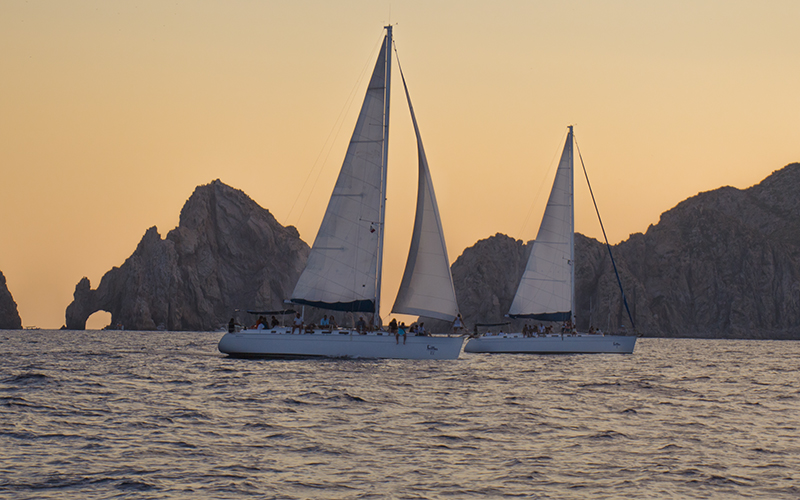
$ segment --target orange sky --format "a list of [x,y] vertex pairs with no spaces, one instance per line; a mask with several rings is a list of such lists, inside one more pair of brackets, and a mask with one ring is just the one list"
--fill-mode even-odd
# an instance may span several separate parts
[[[725,185],[746,188],[800,156],[800,1],[701,1],[390,1],[28,1],[4,0],[0,7],[0,264],[25,326],[60,328],[76,282],[87,275],[95,288],[103,274],[129,256],[148,227],[156,225],[163,236],[177,224],[180,208],[196,186],[217,179],[243,190],[285,224],[295,225],[309,245],[313,240],[351,132],[385,23],[396,23],[395,38],[426,147],[452,261],[476,241],[499,232],[526,240],[534,238],[567,124],[573,124],[612,243],[657,222],[660,214],[689,196]],[[384,303],[392,303],[400,278],[411,232],[417,175],[413,133],[396,78],[391,130]],[[577,182],[577,231],[601,237],[584,185]],[[108,316],[90,319],[90,328],[106,325]]]

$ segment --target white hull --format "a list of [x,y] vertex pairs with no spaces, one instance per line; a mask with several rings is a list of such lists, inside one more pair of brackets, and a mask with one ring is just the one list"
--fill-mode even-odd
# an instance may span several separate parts
[[632,354],[635,346],[636,336],[630,336],[583,334],[578,333],[570,335],[552,334],[540,337],[524,337],[519,334],[508,334],[492,336],[483,336],[469,340],[464,348],[465,352],[478,353],[520,353],[543,354],[596,353],[609,353]]
[[347,330],[322,331],[318,330],[311,334],[290,334],[291,330],[281,328],[273,330],[251,330],[225,334],[220,341],[218,347],[221,352],[234,357],[277,357],[282,358],[305,357],[354,358],[389,359],[457,359],[464,341],[463,337],[427,336],[408,336],[404,345],[402,337],[397,341],[394,335],[384,332],[380,335],[373,333],[363,335]]

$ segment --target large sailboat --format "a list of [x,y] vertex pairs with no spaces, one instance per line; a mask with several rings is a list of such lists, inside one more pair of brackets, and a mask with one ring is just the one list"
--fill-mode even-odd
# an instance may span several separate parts
[[[406,335],[399,338],[381,328],[379,316],[384,233],[392,56],[392,26],[387,26],[382,46],[334,189],[306,265],[292,294],[291,303],[347,313],[371,319],[372,327],[339,328],[328,326],[309,328],[279,327],[226,333],[219,343],[219,351],[237,357],[322,357],[420,359],[457,359],[464,341],[463,337],[447,335]],[[449,321],[456,320],[458,310],[440,217],[426,157],[407,87],[403,78],[405,92],[417,139],[419,179],[415,221],[408,259],[392,313],[418,315]]]
[[543,332],[535,330],[523,333],[487,333],[469,340],[464,352],[488,353],[633,353],[637,336],[619,335],[607,335],[595,332],[581,333],[575,330],[574,217],[574,176],[573,129],[570,125],[546,208],[524,272],[507,316],[513,319],[530,319],[535,321],[560,322],[555,331],[549,329]]

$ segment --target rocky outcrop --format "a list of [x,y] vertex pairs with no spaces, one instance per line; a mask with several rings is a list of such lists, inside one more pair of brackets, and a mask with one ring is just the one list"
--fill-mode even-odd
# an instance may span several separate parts
[[271,310],[283,308],[283,301],[291,292],[307,259],[309,248],[300,238],[295,227],[282,227],[267,210],[262,208],[241,191],[217,181],[197,188],[182,209],[179,226],[162,238],[155,227],[148,229],[133,254],[118,268],[114,268],[104,275],[97,289],[92,289],[86,277],[77,284],[73,301],[66,310],[66,326],[70,329],[84,329],[87,318],[96,311],[103,310],[112,313],[111,327],[139,330],[215,330],[234,316],[243,324],[253,319],[243,311],[250,308]]
[[[756,186],[743,190],[726,187],[696,195],[661,215],[660,222],[612,247],[617,269],[625,289],[628,306],[640,333],[650,336],[675,336],[800,339],[800,163],[780,169]],[[76,287],[74,300],[67,310],[67,327],[82,329],[89,315],[100,309],[112,313],[112,324],[131,329],[209,330],[218,328],[240,308],[280,309],[292,290],[310,251],[293,227],[281,227],[270,213],[239,191],[216,181],[197,188],[182,210],[180,224],[163,239],[154,227],[148,230],[129,260],[106,274],[95,291],[85,277]],[[467,248],[451,267],[459,306],[470,329],[476,323],[503,323],[530,252],[530,245],[498,233]],[[611,332],[630,324],[607,247],[599,242],[576,233],[576,318],[580,329],[592,325]],[[450,325],[421,317],[429,330],[442,331]],[[242,312],[236,316],[242,324],[253,319]],[[307,311],[307,318],[313,320],[323,312]],[[520,322],[506,328],[521,328]]]
[[[698,194],[664,213],[658,223],[613,247],[613,253],[638,331],[646,335],[733,338],[763,338],[800,339],[800,164],[792,164],[776,172],[759,184],[744,190],[728,187]],[[496,235],[464,251],[452,268],[460,307],[468,323],[501,321],[510,304],[525,264],[528,246],[502,235]],[[600,242],[577,234],[576,239],[576,314],[579,327],[586,328],[590,324],[613,332],[622,324],[630,327],[607,248]]]
[[617,245],[617,251],[641,284],[645,294],[638,297],[648,310],[647,319],[652,322],[648,331],[654,334],[736,338],[800,338],[800,164],[792,164],[774,173],[758,185],[744,190],[728,187],[700,194],[685,201],[662,215],[659,223]]
[[17,305],[6,285],[6,278],[0,270],[0,329],[12,330],[13,329],[21,329],[22,327],[21,319],[18,313]]

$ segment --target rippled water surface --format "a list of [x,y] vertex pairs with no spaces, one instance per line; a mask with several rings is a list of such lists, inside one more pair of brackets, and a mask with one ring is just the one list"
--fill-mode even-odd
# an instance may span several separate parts
[[221,333],[0,331],[0,498],[460,498],[489,497],[562,498],[799,498],[800,490],[800,395],[797,372],[800,349],[799,342],[639,339],[634,355],[572,355],[550,356],[465,354],[455,361],[234,360],[221,356],[215,348]]

